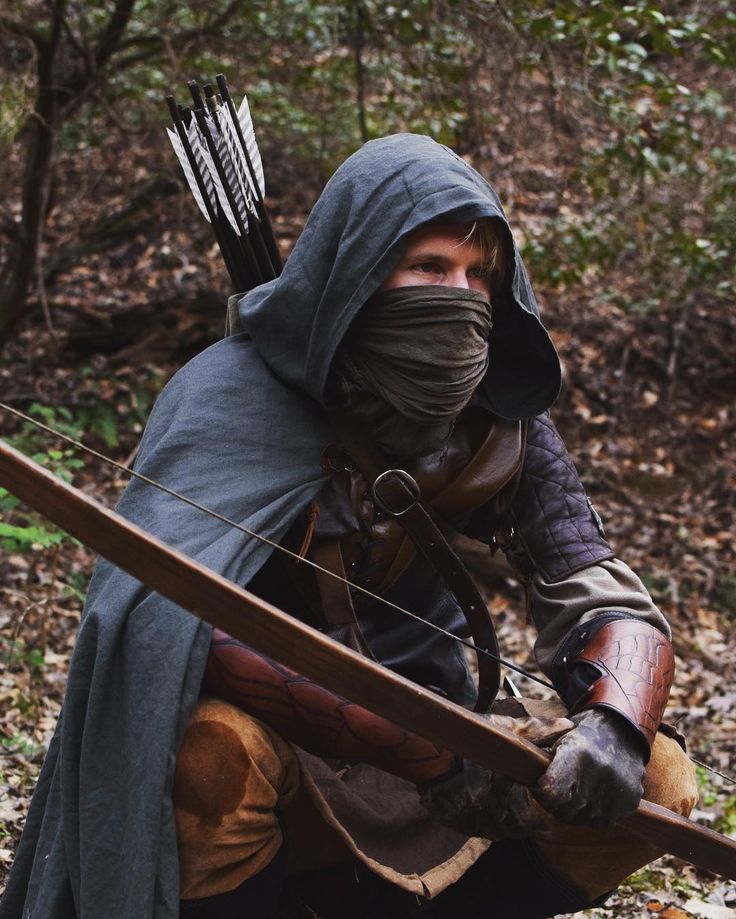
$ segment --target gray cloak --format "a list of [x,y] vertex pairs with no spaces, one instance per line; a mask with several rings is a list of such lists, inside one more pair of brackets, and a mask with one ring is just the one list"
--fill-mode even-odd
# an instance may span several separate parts
[[[485,406],[504,418],[529,418],[547,410],[558,392],[560,373],[557,355],[540,321],[534,296],[496,194],[480,175],[455,154],[425,136],[397,135],[366,144],[336,171],[313,210],[281,277],[245,295],[231,319],[232,335],[202,352],[172,378],[154,406],[135,465],[140,472],[277,542],[324,483],[319,463],[323,449],[333,438],[324,416],[325,387],[332,358],[351,321],[399,260],[407,233],[436,218],[462,222],[488,217],[499,220],[510,267],[504,288],[494,299],[489,368],[478,390]],[[102,559],[93,575],[71,665],[63,710],[40,777],[0,911],[0,919],[178,919],[178,864],[171,790],[176,752],[198,693],[209,644],[210,627]],[[135,479],[119,502],[119,513],[237,583],[246,585],[270,554],[270,547]]]

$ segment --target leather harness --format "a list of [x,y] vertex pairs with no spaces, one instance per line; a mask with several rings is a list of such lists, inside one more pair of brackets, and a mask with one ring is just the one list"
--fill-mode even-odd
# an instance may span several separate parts
[[[440,573],[462,608],[476,646],[498,657],[499,649],[492,619],[479,589],[450,544],[472,513],[504,492],[512,491],[522,466],[525,437],[525,424],[500,420],[479,409],[468,409],[460,416],[445,450],[432,456],[402,461],[402,469],[391,464],[347,416],[332,415],[332,423],[340,441],[326,448],[322,465],[329,480],[314,504],[301,551],[319,566],[383,596],[421,551]],[[362,594],[353,594],[346,583],[317,571],[315,577],[320,609],[332,636],[353,648],[372,657],[354,610],[360,606]],[[478,655],[479,690],[476,711],[486,711],[499,691],[500,673],[498,662],[484,653]],[[305,580],[311,576],[303,569],[295,572],[305,598],[310,592]]]
[[[302,555],[373,594],[384,595],[421,551],[441,575],[463,611],[476,647],[498,655],[497,637],[487,606],[451,544],[462,530],[483,529],[474,535],[504,550],[523,578],[536,566],[554,580],[613,556],[552,423],[540,417],[528,429],[525,423],[504,421],[472,406],[461,414],[446,447],[441,453],[391,464],[346,416],[331,418],[338,439],[322,455],[326,484],[312,505],[309,521],[291,535],[291,542],[302,536]],[[661,717],[673,675],[671,644],[658,629],[627,613],[613,610],[574,630],[562,643],[560,663],[554,668],[553,681],[573,712],[600,705],[618,711],[639,733],[648,750]],[[291,562],[292,573],[308,606],[335,639],[373,658],[356,616],[366,597],[331,575]],[[521,509],[554,504],[562,499],[583,514],[549,539],[541,523]],[[499,688],[499,665],[491,656],[478,654],[479,693],[475,711],[487,711]],[[580,683],[577,693],[571,693],[571,681]],[[529,495],[530,488],[540,489],[539,495]]]

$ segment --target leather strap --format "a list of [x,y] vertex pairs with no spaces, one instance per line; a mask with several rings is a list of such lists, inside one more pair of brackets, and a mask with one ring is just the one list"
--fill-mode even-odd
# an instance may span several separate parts
[[[328,634],[336,640],[372,659],[377,660],[362,632],[356,616],[345,571],[339,538],[314,538],[311,548],[312,559],[319,567],[315,572],[319,592],[322,603],[322,610],[329,627]],[[327,572],[334,572],[340,579],[331,576]]]
[[[356,430],[352,418],[335,412],[330,419],[345,449],[353,459],[368,482],[372,483],[373,495],[379,507],[398,522],[422,552],[441,574],[460,605],[470,628],[476,647],[499,657],[499,647],[495,629],[486,604],[475,583],[460,559],[448,543],[432,516],[431,510],[422,501],[419,487],[414,479],[404,470],[392,469],[375,445]],[[478,654],[479,690],[475,710],[485,713],[496,696],[500,686],[500,667],[498,661],[484,654]]]
[[[504,507],[503,495],[514,488],[519,476],[523,451],[524,423],[499,420],[479,407],[471,407],[461,414],[444,449],[430,456],[413,457],[402,462],[402,466],[420,485],[424,502],[430,506],[448,540],[452,542],[449,533],[464,532],[484,542],[499,525],[493,517],[485,526],[491,507]],[[319,511],[314,532],[339,536],[346,569],[350,571],[352,580],[376,594],[385,595],[408,569],[419,550],[396,519],[378,511],[369,484],[337,438],[323,453],[322,462],[325,474],[332,482],[320,492]],[[357,614],[370,602],[359,593],[351,595]]]

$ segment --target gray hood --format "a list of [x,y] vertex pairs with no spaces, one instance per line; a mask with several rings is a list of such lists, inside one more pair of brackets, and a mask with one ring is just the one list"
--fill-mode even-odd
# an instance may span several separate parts
[[312,211],[280,278],[248,293],[239,303],[233,331],[248,331],[265,363],[283,382],[303,390],[323,405],[330,366],[340,343],[354,317],[399,261],[408,234],[423,224],[440,218],[459,223],[485,218],[497,219],[501,225],[509,269],[501,292],[493,300],[493,329],[490,339],[490,366],[479,388],[482,404],[503,418],[530,418],[548,409],[560,391],[560,367],[557,354],[539,318],[539,311],[529,280],[496,192],[476,171],[453,152],[424,135],[398,134],[365,144],[335,172]]

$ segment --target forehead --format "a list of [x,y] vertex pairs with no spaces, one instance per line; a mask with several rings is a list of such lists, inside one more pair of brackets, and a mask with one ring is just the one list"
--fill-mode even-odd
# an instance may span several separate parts
[[440,253],[446,251],[462,250],[463,254],[473,256],[482,254],[482,247],[475,241],[467,241],[467,237],[471,232],[473,224],[448,224],[434,223],[420,227],[408,235],[406,245],[406,254],[410,255],[418,251],[435,252]]

